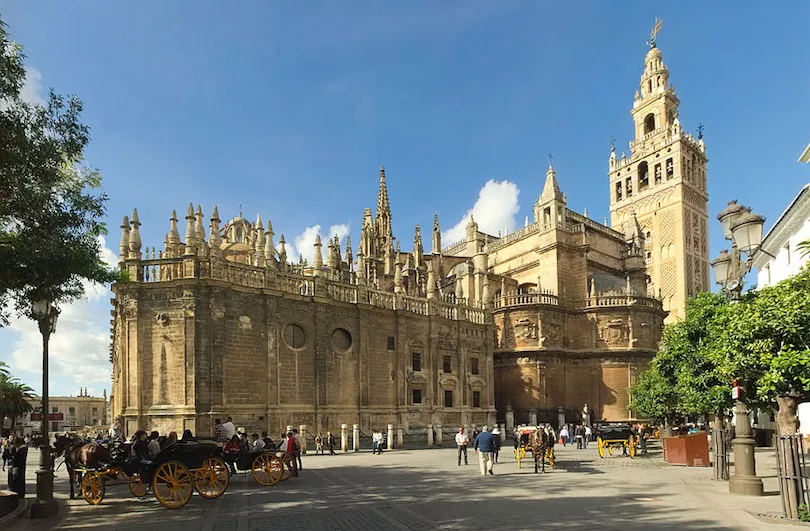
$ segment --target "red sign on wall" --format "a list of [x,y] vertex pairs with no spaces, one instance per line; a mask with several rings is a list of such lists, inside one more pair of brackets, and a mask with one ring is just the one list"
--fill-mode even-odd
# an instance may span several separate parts
[[[61,421],[65,419],[63,413],[52,413],[47,416],[50,421]],[[41,413],[31,413],[31,421],[41,421],[42,419]]]

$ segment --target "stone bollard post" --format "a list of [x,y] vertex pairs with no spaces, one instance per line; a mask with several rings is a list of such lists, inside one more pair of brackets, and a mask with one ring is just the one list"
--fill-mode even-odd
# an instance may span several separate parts
[[360,432],[358,424],[353,424],[353,431],[352,435],[353,443],[353,450],[358,453],[360,449]]
[[503,445],[506,439],[507,432],[505,423],[503,423],[499,424],[501,444]]
[[307,425],[299,425],[299,433],[301,440],[301,455],[305,455],[307,451]]
[[427,443],[428,447],[432,447],[434,444],[433,427],[432,423],[427,426]]
[[397,427],[397,448],[402,449],[404,446],[404,431],[402,427],[400,426],[401,427]]
[[436,444],[441,447],[442,445],[443,436],[442,425],[437,425],[436,428]]
[[387,450],[392,450],[394,447],[394,429],[392,424],[388,424],[387,427]]
[[290,433],[292,431],[293,427],[292,425],[287,425],[286,428],[286,433]]
[[347,428],[348,428],[347,424],[341,424],[341,449],[344,453],[348,452],[348,439]]

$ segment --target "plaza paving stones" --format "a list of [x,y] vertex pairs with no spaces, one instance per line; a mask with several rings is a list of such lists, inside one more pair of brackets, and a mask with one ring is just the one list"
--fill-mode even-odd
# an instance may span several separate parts
[[[584,450],[557,447],[558,467],[544,474],[535,474],[529,460],[518,470],[510,448],[504,448],[494,476],[480,477],[475,454],[470,451],[470,465],[457,467],[455,449],[421,449],[393,451],[376,456],[367,451],[334,456],[305,456],[302,475],[273,487],[260,487],[248,475],[235,475],[226,494],[215,500],[206,500],[196,495],[180,510],[166,510],[150,495],[142,499],[133,498],[125,485],[109,487],[103,504],[91,507],[82,500],[68,500],[64,470],[58,471],[57,486],[62,511],[59,519],[50,521],[17,520],[10,531],[94,529],[122,531],[181,530],[227,531],[290,530],[338,531],[364,529],[419,530],[444,529],[501,529],[672,530],[686,531],[710,529],[768,530],[785,528],[757,520],[753,514],[780,510],[773,469],[773,454],[769,451],[757,452],[758,470],[770,495],[759,498],[735,497],[727,493],[727,484],[711,481],[712,470],[665,466],[658,452],[632,459],[619,455],[600,459],[594,447]],[[29,472],[29,494],[34,496],[34,466]]]

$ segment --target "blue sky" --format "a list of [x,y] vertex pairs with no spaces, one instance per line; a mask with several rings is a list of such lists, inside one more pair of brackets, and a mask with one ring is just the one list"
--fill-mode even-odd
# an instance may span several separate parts
[[[78,94],[86,103],[85,119],[93,131],[87,159],[104,174],[111,228],[108,246],[117,253],[120,217],[138,207],[144,244],[161,247],[172,208],[182,214],[189,201],[202,204],[207,218],[216,203],[222,218],[260,213],[289,241],[319,232],[350,232],[356,245],[364,207],[375,207],[379,163],[385,163],[396,236],[409,248],[416,222],[428,231],[437,211],[444,229],[452,229],[472,208],[486,230],[520,226],[541,189],[550,151],[570,208],[600,220],[609,214],[607,164],[611,135],[617,138],[617,151],[626,151],[633,131],[629,111],[642,68],[649,30],[656,15],[665,21],[658,43],[681,101],[680,120],[689,132],[703,122],[709,159],[708,182],[712,216],[734,197],[774,221],[808,178],[810,167],[795,162],[808,141],[808,2],[779,2],[778,9],[760,2],[653,2],[376,1],[238,2],[146,1],[134,2],[0,0],[0,12],[28,56],[30,87]],[[107,384],[108,291],[100,290],[65,323],[53,384],[55,393],[76,393],[80,384],[100,393]],[[8,360],[32,386],[38,381],[35,337],[25,323],[0,331],[0,360]],[[724,246],[718,223],[712,223],[711,256]],[[91,368],[92,375],[71,376],[77,363]]]

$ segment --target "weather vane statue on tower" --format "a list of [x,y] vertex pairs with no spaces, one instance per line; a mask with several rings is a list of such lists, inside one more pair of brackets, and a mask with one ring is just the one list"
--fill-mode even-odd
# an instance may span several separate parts
[[656,36],[660,33],[662,26],[662,21],[656,17],[655,20],[654,25],[651,31],[650,36],[650,40],[646,43],[652,48],[656,48]]

